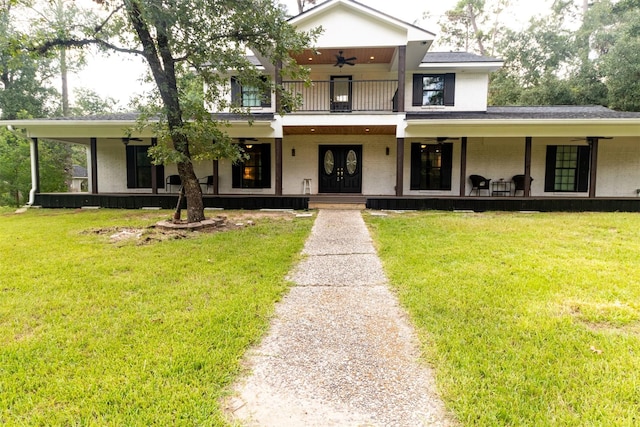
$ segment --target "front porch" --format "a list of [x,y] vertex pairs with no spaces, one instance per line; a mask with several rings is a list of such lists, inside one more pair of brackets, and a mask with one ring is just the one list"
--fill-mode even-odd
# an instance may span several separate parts
[[[466,196],[462,197],[384,196],[359,196],[358,201],[363,201],[364,208],[378,210],[430,210],[483,212],[488,211],[504,211],[549,212],[553,211],[576,212],[640,212],[640,197],[601,198],[573,197],[562,198],[554,197],[484,197]],[[101,194],[75,193],[36,193],[34,205],[46,208],[102,208],[135,209],[153,208],[174,209],[177,201],[177,194],[157,194],[123,193]],[[305,210],[322,206],[323,197],[328,202],[325,207],[341,204],[340,196],[333,195],[286,195],[282,196],[264,195],[203,195],[205,208],[233,209],[284,209]],[[345,195],[344,203],[351,203],[354,195]]]

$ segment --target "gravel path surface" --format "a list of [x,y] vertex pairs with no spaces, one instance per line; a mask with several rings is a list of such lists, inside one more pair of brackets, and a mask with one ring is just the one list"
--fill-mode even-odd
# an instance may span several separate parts
[[456,424],[437,395],[430,369],[418,362],[417,342],[405,314],[388,288],[385,276],[360,212],[320,210],[312,231],[303,251],[308,256],[290,273],[290,279],[297,284],[277,307],[270,332],[260,345],[251,351],[246,362],[251,373],[236,384],[234,396],[227,401],[229,420],[245,426],[452,426]]

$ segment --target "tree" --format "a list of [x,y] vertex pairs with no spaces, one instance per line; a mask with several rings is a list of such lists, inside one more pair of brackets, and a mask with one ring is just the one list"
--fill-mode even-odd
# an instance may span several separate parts
[[55,95],[55,91],[48,86],[45,81],[49,71],[50,63],[46,59],[38,60],[33,55],[15,48],[15,39],[21,37],[14,25],[16,12],[15,2],[8,0],[0,0],[0,119],[16,119],[22,110],[34,116],[42,117],[48,114],[50,110],[48,106],[49,100]]
[[296,0],[297,2],[298,9],[298,13],[303,13],[305,9],[308,5],[314,5],[316,4],[316,0]]
[[[205,104],[238,111],[242,109],[225,102],[224,86],[227,82],[223,74],[228,70],[236,70],[240,83],[264,89],[268,87],[283,93],[285,99],[290,99],[273,81],[264,81],[245,53],[248,48],[274,63],[281,63],[283,71],[291,76],[302,77],[304,69],[296,65],[289,55],[289,51],[299,51],[309,46],[315,33],[299,33],[288,23],[284,9],[270,0],[127,0],[111,2],[99,0],[103,19],[90,26],[68,28],[64,36],[42,41],[34,41],[35,49],[43,54],[58,46],[83,47],[95,45],[105,49],[139,55],[145,59],[157,90],[148,109],[141,115],[140,126],[145,126],[157,119],[154,125],[160,144],[152,153],[155,163],[175,162],[182,181],[187,203],[187,222],[196,222],[204,219],[204,209],[201,189],[193,167],[193,161],[209,158],[228,158],[236,162],[242,155],[240,150],[221,129],[220,122],[207,111]],[[203,93],[201,84],[206,84],[208,90]]]
[[[33,27],[31,31],[35,33],[40,33],[38,37],[49,38],[66,38],[68,29],[76,25],[80,25],[84,22],[90,22],[95,19],[90,11],[81,11],[75,2],[67,0],[56,0],[44,1],[40,0],[29,8],[37,15],[32,21]],[[82,52],[70,52],[66,46],[59,46],[55,52],[55,58],[51,58],[56,76],[60,78],[61,109],[60,114],[65,117],[71,114],[68,84],[68,74],[78,70],[86,64]]]
[[498,42],[503,36],[504,28],[500,19],[502,12],[511,5],[511,0],[459,0],[454,8],[446,12],[445,19],[440,21],[440,25],[442,32],[441,42],[467,52],[475,52],[484,56],[493,56]]
[[6,129],[0,129],[0,205],[7,205],[20,206],[23,202],[30,188],[31,181],[30,172],[30,162],[29,158],[30,154],[29,146],[25,139],[13,133]]
[[597,62],[605,77],[609,93],[609,105],[613,108],[628,111],[640,111],[640,0],[623,0],[614,4],[608,1],[601,12],[600,18],[604,25],[602,25],[594,38],[598,54]]

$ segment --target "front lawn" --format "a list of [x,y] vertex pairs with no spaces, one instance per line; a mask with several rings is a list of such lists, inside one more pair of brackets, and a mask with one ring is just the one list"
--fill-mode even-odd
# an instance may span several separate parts
[[436,368],[438,386],[446,402],[464,425],[493,426],[623,426],[640,425],[640,215],[631,213],[543,213],[537,214],[424,212],[391,215],[387,217],[365,216],[392,284],[417,327],[425,359]]
[[312,225],[314,218],[294,218],[289,214],[255,218],[255,225],[228,232],[201,234],[194,238],[146,242],[110,240],[122,227],[139,228],[169,217],[170,212],[100,210],[96,211],[31,210],[25,214],[2,213],[0,221],[0,425],[51,426],[88,425],[136,426],[219,425],[224,424],[218,404],[221,394],[237,373],[244,351],[264,333],[275,303],[289,287],[284,277],[295,262]]

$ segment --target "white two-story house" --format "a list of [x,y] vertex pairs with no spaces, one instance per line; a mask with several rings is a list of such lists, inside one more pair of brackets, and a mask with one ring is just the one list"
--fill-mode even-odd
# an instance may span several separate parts
[[[252,126],[243,117],[232,117],[229,132],[251,157],[243,163],[234,165],[224,160],[196,164],[196,173],[202,180],[206,207],[306,207],[341,199],[362,202],[373,208],[429,209],[640,210],[640,113],[622,113],[595,106],[487,107],[489,74],[503,65],[501,60],[467,53],[430,51],[435,34],[351,0],[329,0],[289,20],[301,31],[323,26],[316,48],[293,57],[311,70],[312,86],[296,81],[281,81],[284,86],[301,96],[302,104],[295,112],[277,115],[279,99],[273,94],[265,100],[251,88],[243,88],[229,75],[229,97],[252,110]],[[89,153],[89,188],[86,194],[33,194],[34,204],[55,207],[94,205],[111,207],[172,206],[179,186],[174,165],[152,166],[145,152],[154,142],[154,135],[144,133],[123,141],[123,129],[133,125],[133,115],[52,120],[14,120],[6,124],[25,129],[37,148],[38,137],[86,145]],[[253,57],[254,64],[278,82],[279,69],[261,57]],[[37,191],[37,172],[33,184]]]

